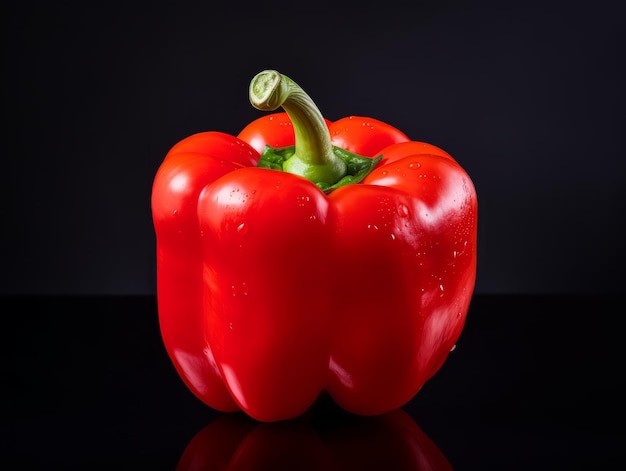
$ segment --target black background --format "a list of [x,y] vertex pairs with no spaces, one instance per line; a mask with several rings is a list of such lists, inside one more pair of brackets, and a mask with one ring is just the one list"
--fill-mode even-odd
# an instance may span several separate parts
[[479,259],[476,293],[459,345],[441,370],[405,409],[458,470],[482,469],[609,469],[624,458],[624,383],[620,323],[624,294],[622,225],[626,208],[622,191],[626,168],[624,150],[624,19],[617,2],[585,4],[427,1],[338,4],[212,2],[30,2],[3,4],[4,35],[2,232],[1,308],[2,314],[2,455],[8,464],[56,469],[92,469],[104,464],[121,469],[173,469],[193,435],[219,415],[192,398],[169,362],[159,336],[155,292],[155,244],[150,212],[151,182],[166,152],[175,142],[197,131],[218,130],[234,134],[261,113],[250,106],[246,93],[250,79],[262,69],[275,68],[299,82],[330,120],[350,115],[371,116],[393,124],[413,138],[438,145],[454,155],[473,179],[479,198]]
[[4,102],[2,211],[4,256],[0,294],[153,294],[155,290],[154,234],[150,214],[151,182],[167,150],[179,140],[197,131],[218,130],[234,134],[262,113],[251,107],[247,94],[248,83],[257,72],[270,67],[289,75],[311,95],[330,120],[354,114],[375,117],[398,127],[414,139],[438,145],[456,157],[473,179],[479,198],[479,270],[476,290],[480,293],[624,293],[622,225],[626,208],[622,191],[626,168],[624,148],[624,18],[615,2],[486,3],[439,1],[311,4],[232,2],[30,2],[5,6]]

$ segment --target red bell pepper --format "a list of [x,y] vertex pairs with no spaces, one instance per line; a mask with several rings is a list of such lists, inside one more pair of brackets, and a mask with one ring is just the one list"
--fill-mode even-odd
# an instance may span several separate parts
[[160,328],[166,349],[183,381],[200,400],[218,411],[242,410],[259,421],[274,421],[296,417],[308,409],[321,394],[329,394],[345,411],[370,416],[393,410],[408,402],[442,365],[462,332],[474,288],[476,271],[477,199],[472,180],[457,161],[436,146],[411,140],[395,127],[372,118],[352,116],[329,122],[297,83],[275,71],[262,71],[250,83],[250,101],[259,110],[285,109],[251,122],[237,137],[218,132],[200,132],[172,146],[157,172],[152,189],[152,211],[157,243],[157,293]]

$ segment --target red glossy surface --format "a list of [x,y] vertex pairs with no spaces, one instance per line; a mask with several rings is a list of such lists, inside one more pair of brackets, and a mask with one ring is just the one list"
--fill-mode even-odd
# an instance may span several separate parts
[[[411,399],[443,363],[462,331],[473,290],[476,272],[477,198],[471,180],[458,163],[446,156],[418,153],[424,147],[407,147],[404,157],[396,150],[391,161],[377,167],[361,183],[344,186],[326,195],[310,181],[292,174],[254,167],[257,153],[239,139],[217,134],[215,150],[206,135],[194,145],[175,146],[160,168],[155,181],[152,200],[158,250],[157,270],[159,309],[162,337],[180,375],[201,400],[217,410],[241,409],[261,422],[292,418],[304,413],[324,390],[343,408],[356,414],[377,415],[396,409]],[[368,157],[409,138],[393,127],[369,118],[349,117],[329,125],[333,144]],[[292,145],[283,134],[277,138],[283,146]]]

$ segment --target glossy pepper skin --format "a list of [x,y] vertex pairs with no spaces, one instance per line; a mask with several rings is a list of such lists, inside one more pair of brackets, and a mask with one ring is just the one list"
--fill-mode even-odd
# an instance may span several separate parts
[[[331,122],[323,117],[307,95],[292,80],[274,71],[263,71],[253,79],[250,89],[251,103],[261,110],[274,110],[281,105],[286,111],[263,116],[245,127],[237,137],[218,132],[199,133],[182,140],[169,151],[156,174],[152,194],[152,208],[157,244],[157,293],[160,327],[165,347],[183,381],[200,400],[219,411],[242,410],[255,419],[268,422],[294,418],[305,412],[321,394],[328,394],[343,410],[362,415],[377,415],[396,409],[412,399],[428,379],[439,370],[461,334],[473,293],[476,274],[477,199],[472,180],[456,160],[435,145],[414,141],[394,127],[375,119],[352,116]],[[266,144],[280,149],[274,153],[260,155]]]

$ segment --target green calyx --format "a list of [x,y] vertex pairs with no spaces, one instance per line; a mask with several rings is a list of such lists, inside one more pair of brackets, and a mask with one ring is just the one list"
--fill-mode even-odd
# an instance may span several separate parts
[[257,166],[288,172],[307,178],[327,193],[341,186],[361,181],[375,166],[383,156],[373,159],[357,155],[332,145],[328,128],[322,114],[310,97],[290,78],[273,70],[266,70],[256,75],[250,83],[249,94],[251,104],[256,108],[263,111],[273,111],[282,106],[292,120],[295,136],[295,145],[284,148],[276,148],[266,147]]
[[[323,191],[327,193],[342,186],[359,182],[372,171],[378,162],[382,159],[382,155],[375,158],[364,157],[334,146],[332,147],[335,157],[342,161],[346,169],[345,175],[341,177],[334,183],[330,183],[323,181],[319,181],[303,175],[312,181]],[[285,169],[285,163],[290,161],[295,154],[296,146],[292,146],[281,148],[274,148],[266,146],[258,163],[258,167],[285,171],[289,171]],[[298,173],[290,171],[290,173]]]

